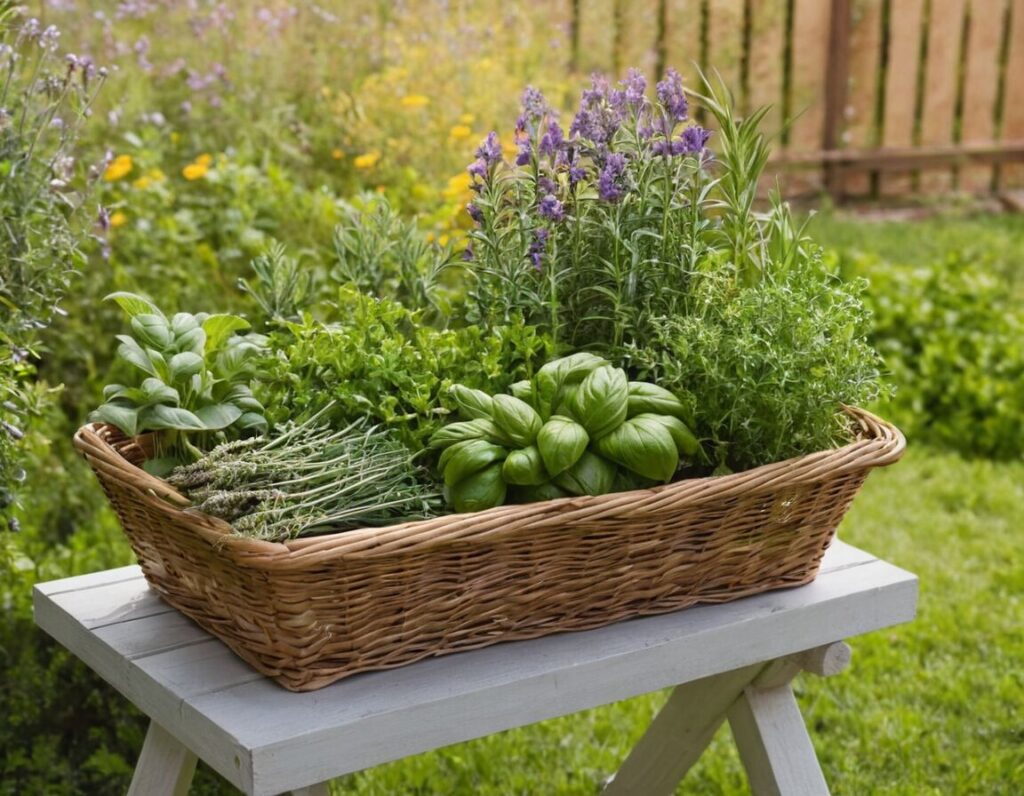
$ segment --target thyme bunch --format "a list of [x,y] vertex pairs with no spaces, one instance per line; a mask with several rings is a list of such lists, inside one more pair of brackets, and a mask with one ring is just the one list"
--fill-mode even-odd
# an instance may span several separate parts
[[335,431],[320,419],[329,407],[301,424],[289,424],[271,439],[263,437],[221,445],[194,463],[176,469],[167,481],[186,494],[200,511],[229,521],[240,535],[273,541],[369,526],[388,525],[437,515],[443,506],[439,489],[390,431],[361,420]]

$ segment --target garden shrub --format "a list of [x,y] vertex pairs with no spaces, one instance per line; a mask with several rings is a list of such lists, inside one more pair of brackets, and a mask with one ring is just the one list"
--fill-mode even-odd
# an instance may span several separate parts
[[926,442],[968,454],[1003,459],[1019,458],[1024,452],[1024,310],[1003,281],[992,274],[988,268],[954,256],[928,267],[904,267],[865,256],[845,262],[845,270],[870,278],[869,305],[873,315],[872,340],[884,358],[896,394],[880,409],[903,429],[912,442]]

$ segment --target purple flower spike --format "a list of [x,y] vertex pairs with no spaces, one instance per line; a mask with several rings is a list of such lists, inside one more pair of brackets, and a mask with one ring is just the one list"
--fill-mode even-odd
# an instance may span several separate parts
[[622,83],[626,103],[634,108],[639,108],[645,103],[646,80],[643,74],[637,68],[631,68],[628,72],[627,78]]
[[542,260],[549,234],[548,230],[544,228],[539,228],[534,231],[534,239],[529,246],[528,255],[535,269],[539,272],[542,268]]
[[478,224],[482,224],[483,220],[483,211],[476,205],[472,203],[467,203],[466,208],[467,212],[471,219]]
[[464,250],[462,256],[462,260],[466,262],[473,261],[474,257],[473,249],[472,248],[472,244],[468,244]]
[[605,166],[599,177],[598,184],[599,195],[602,200],[610,202],[617,202],[624,194],[623,179],[625,172],[626,161],[624,155],[620,153],[614,153],[608,156]]
[[475,153],[475,157],[484,161],[485,166],[488,167],[497,163],[502,159],[502,149],[496,132],[491,131],[478,148]]
[[516,128],[517,132],[526,132],[531,124],[535,129],[543,117],[551,113],[551,109],[541,91],[532,86],[527,86],[521,98],[521,113],[518,119]]
[[564,208],[561,202],[552,194],[547,194],[541,200],[538,207],[539,214],[544,217],[556,222],[561,222],[564,218]]
[[684,130],[680,137],[680,142],[683,147],[683,153],[699,153],[703,151],[711,135],[711,131],[696,125],[694,125]]
[[595,73],[592,77],[592,88],[583,91],[580,108],[570,127],[570,136],[582,138],[592,142],[600,149],[605,147],[612,139],[621,125],[624,115],[624,93],[611,91],[607,79]]
[[532,145],[528,136],[522,136],[517,140],[518,152],[515,162],[517,166],[524,166],[530,163],[532,152]]
[[487,173],[487,164],[485,160],[480,157],[467,167],[467,171],[471,177],[483,179]]
[[540,154],[546,156],[553,157],[557,155],[564,143],[564,135],[561,126],[555,121],[550,121],[546,130],[541,139],[539,147]]
[[685,121],[688,116],[688,103],[683,89],[682,78],[674,68],[669,68],[663,80],[657,83],[657,93],[659,100],[671,119],[677,122]]

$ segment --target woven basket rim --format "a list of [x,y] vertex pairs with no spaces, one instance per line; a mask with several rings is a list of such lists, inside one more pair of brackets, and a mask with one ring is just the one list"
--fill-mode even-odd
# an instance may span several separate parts
[[414,548],[418,552],[435,545],[500,538],[513,518],[517,533],[525,532],[530,521],[541,523],[557,513],[569,532],[575,523],[626,512],[639,518],[659,515],[684,502],[690,506],[757,491],[774,491],[855,470],[891,465],[901,457],[907,444],[902,433],[894,426],[862,408],[843,407],[854,423],[856,439],[846,445],[731,474],[682,480],[650,488],[597,496],[567,497],[537,503],[505,505],[473,513],[447,515],[382,527],[362,528],[279,542],[252,539],[234,534],[231,524],[190,507],[190,501],[166,482],[144,471],[127,457],[142,458],[145,450],[139,439],[128,439],[112,425],[92,423],[82,426],[74,435],[74,445],[96,471],[139,493],[140,497],[167,514],[169,521],[185,527],[240,564],[268,570],[300,570],[341,557],[358,559],[392,555]]

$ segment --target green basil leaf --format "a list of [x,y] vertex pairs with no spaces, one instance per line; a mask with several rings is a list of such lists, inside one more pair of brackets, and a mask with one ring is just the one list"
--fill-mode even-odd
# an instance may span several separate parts
[[581,382],[590,372],[608,363],[602,358],[586,352],[580,352],[548,362],[537,373],[535,379],[540,414],[546,420],[562,402],[562,393],[565,387]]
[[138,409],[107,403],[102,405],[89,415],[90,422],[107,423],[115,426],[130,437],[136,436],[138,427]]
[[484,418],[479,418],[474,420],[451,423],[438,430],[431,436],[429,444],[432,449],[443,449],[459,442],[476,439],[482,439],[497,444],[501,444],[503,440],[496,426],[491,420]]
[[669,391],[654,384],[643,382],[629,382],[628,417],[632,417],[646,413],[661,415],[671,415],[692,426],[693,422],[690,411],[676,395]]
[[204,352],[209,353],[218,351],[233,334],[237,331],[249,329],[251,325],[245,320],[237,316],[225,314],[215,314],[207,317],[201,324],[206,337]]
[[136,338],[145,346],[160,349],[167,349],[172,342],[173,336],[166,320],[163,316],[145,313],[137,315],[131,319],[130,324]]
[[205,363],[202,357],[192,352],[181,352],[171,357],[170,362],[170,369],[171,381],[179,383],[202,371]]
[[636,419],[647,418],[659,423],[669,431],[680,454],[691,458],[697,456],[700,449],[700,445],[697,439],[686,425],[676,417],[660,414],[645,413],[636,416]]
[[617,469],[614,464],[589,451],[585,451],[578,461],[571,467],[556,477],[553,482],[560,488],[573,495],[602,495],[612,492]]
[[538,413],[525,401],[510,395],[499,394],[492,398],[492,418],[499,431],[505,435],[512,444],[518,447],[523,447],[533,444],[542,425],[542,421]]
[[626,418],[628,406],[628,380],[623,369],[604,366],[592,371],[585,377],[572,397],[571,406],[573,415],[587,431],[591,439],[599,439],[617,428]]
[[187,333],[200,328],[199,323],[194,315],[184,312],[179,312],[174,315],[171,320],[170,325],[171,330],[175,337],[179,337]]
[[669,482],[678,467],[679,455],[672,433],[658,420],[649,415],[628,419],[609,434],[595,441],[598,454],[629,469],[639,475],[661,482]]
[[492,464],[453,485],[449,485],[449,499],[458,513],[481,511],[501,505],[506,501],[507,488],[501,474],[502,468],[501,464]]
[[108,384],[103,389],[103,394],[104,400],[109,400],[122,394],[129,389],[126,385],[118,384]]
[[537,436],[537,445],[546,469],[553,476],[557,475],[570,467],[578,461],[589,441],[589,437],[584,427],[567,417],[554,415],[544,424]]
[[445,483],[449,486],[453,486],[472,474],[497,461],[503,460],[507,454],[507,450],[501,446],[477,439],[458,443],[446,449],[441,458],[440,466],[443,470]]
[[[250,387],[244,384],[229,385],[229,389],[219,398],[221,402],[233,404],[246,412],[251,412],[262,413],[264,409],[263,405],[255,398]],[[217,396],[218,390],[216,385],[214,391],[214,395]]]
[[547,481],[549,477],[545,469],[538,447],[534,444],[523,448],[511,451],[503,464],[502,474],[506,483],[523,486],[537,486]]
[[103,300],[114,300],[131,319],[141,314],[163,315],[157,306],[148,300],[138,295],[126,292],[115,292],[106,296]]
[[160,430],[165,429],[195,431],[204,431],[208,429],[201,419],[191,412],[184,409],[162,405],[156,405],[147,408],[140,412],[139,421],[139,430]]
[[526,380],[522,380],[512,384],[510,387],[511,394],[522,400],[532,404],[533,398],[533,387],[530,381]]
[[221,430],[231,425],[242,416],[242,409],[232,404],[217,404],[205,406],[195,410],[195,416],[199,418],[207,430]]
[[492,418],[493,403],[492,398],[487,393],[456,384],[451,389],[451,394],[461,414],[467,419],[488,418]]

